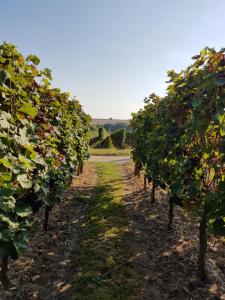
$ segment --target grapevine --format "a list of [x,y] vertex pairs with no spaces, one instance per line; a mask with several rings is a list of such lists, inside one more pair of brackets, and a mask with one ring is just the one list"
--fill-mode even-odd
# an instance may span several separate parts
[[169,227],[172,228],[173,210],[173,203],[177,202],[186,210],[200,216],[199,237],[199,250],[198,267],[201,278],[206,279],[205,259],[207,243],[207,229],[221,235],[225,235],[225,203],[224,199],[225,191],[225,100],[225,48],[219,51],[209,48],[205,48],[197,55],[193,57],[194,63],[179,73],[172,71],[168,72],[169,79],[166,97],[149,96],[145,102],[145,107],[133,116],[131,123],[133,130],[133,157],[135,162],[144,169],[145,173],[153,182],[153,186],[162,186],[167,189],[170,198]]
[[37,67],[40,61],[36,55],[30,55],[25,59],[14,45],[5,43],[0,46],[0,155],[0,254],[2,258],[1,281],[6,288],[9,282],[6,274],[8,258],[16,259],[19,254],[25,250],[28,244],[29,235],[34,224],[33,214],[42,206],[46,206],[46,216],[43,228],[47,229],[49,211],[57,202],[62,200],[64,192],[69,185],[72,178],[80,172],[84,160],[88,158],[89,130],[90,117],[85,114],[78,100],[71,98],[68,93],[63,93],[59,89],[51,87],[51,72],[48,68],[42,70]]

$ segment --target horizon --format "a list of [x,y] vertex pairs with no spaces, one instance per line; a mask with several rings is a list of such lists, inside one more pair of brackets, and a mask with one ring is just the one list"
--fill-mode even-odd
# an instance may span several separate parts
[[105,117],[101,118],[92,117],[92,119],[106,120],[119,120],[123,121],[124,120],[125,121],[129,119],[115,118],[103,118]]

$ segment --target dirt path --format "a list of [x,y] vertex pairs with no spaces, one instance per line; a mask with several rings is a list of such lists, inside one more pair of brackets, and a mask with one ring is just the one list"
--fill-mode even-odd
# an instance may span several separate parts
[[121,156],[105,155],[98,156],[96,155],[91,155],[89,159],[89,161],[100,162],[107,162],[112,163],[110,162],[115,162],[119,164],[123,163],[121,164],[128,163],[130,161],[130,157],[128,156]]

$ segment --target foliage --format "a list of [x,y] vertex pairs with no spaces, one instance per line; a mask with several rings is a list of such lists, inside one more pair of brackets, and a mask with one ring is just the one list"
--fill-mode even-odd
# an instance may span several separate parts
[[9,255],[14,258],[19,253],[25,249],[27,245],[30,227],[33,223],[32,215],[39,200],[51,207],[61,199],[63,191],[76,171],[79,162],[88,158],[89,128],[90,117],[84,113],[80,104],[75,98],[71,99],[68,93],[63,93],[58,89],[51,87],[51,73],[49,69],[40,70],[38,66],[40,59],[34,55],[29,55],[26,59],[19,53],[14,45],[5,43],[0,46],[0,99],[1,103],[0,110],[0,174],[0,256]]
[[109,149],[109,148],[113,148],[114,146],[112,142],[112,139],[110,134],[109,136],[108,136],[103,140],[102,144],[102,148]]
[[114,146],[118,148],[123,148],[125,147],[126,135],[126,131],[122,128],[116,131],[111,134],[112,141]]
[[126,138],[125,143],[127,146],[131,146],[132,144],[133,133],[130,129],[129,131],[126,131]]
[[94,148],[101,148],[104,141],[109,135],[108,131],[103,127],[102,126],[94,127],[92,125],[92,130],[90,131],[91,133],[90,146]]
[[146,173],[157,185],[165,183],[169,192],[180,197],[186,210],[193,211],[205,219],[208,226],[217,234],[224,234],[225,222],[225,203],[224,199],[225,187],[225,107],[224,99],[225,93],[225,49],[217,52],[213,49],[205,48],[198,55],[193,57],[194,63],[178,74],[169,70],[169,83],[166,96],[160,99],[154,95],[145,100],[145,107],[133,116],[131,123],[133,130],[133,156],[135,161],[146,170]]
[[115,147],[120,149],[125,148],[130,146],[131,144],[132,134],[130,126],[128,131],[123,128],[119,127],[119,129],[113,132],[108,131],[105,126],[93,126],[92,124],[90,132],[91,137],[90,142],[90,146],[97,149],[100,148],[110,148]]

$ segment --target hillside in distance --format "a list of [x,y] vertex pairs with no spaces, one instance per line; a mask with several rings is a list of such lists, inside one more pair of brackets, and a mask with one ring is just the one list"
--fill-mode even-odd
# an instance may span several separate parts
[[124,124],[128,125],[129,121],[128,119],[111,119],[113,118],[105,119],[97,118],[93,118],[91,122],[91,125],[95,126],[98,125],[103,126],[107,124],[113,125],[120,124]]

